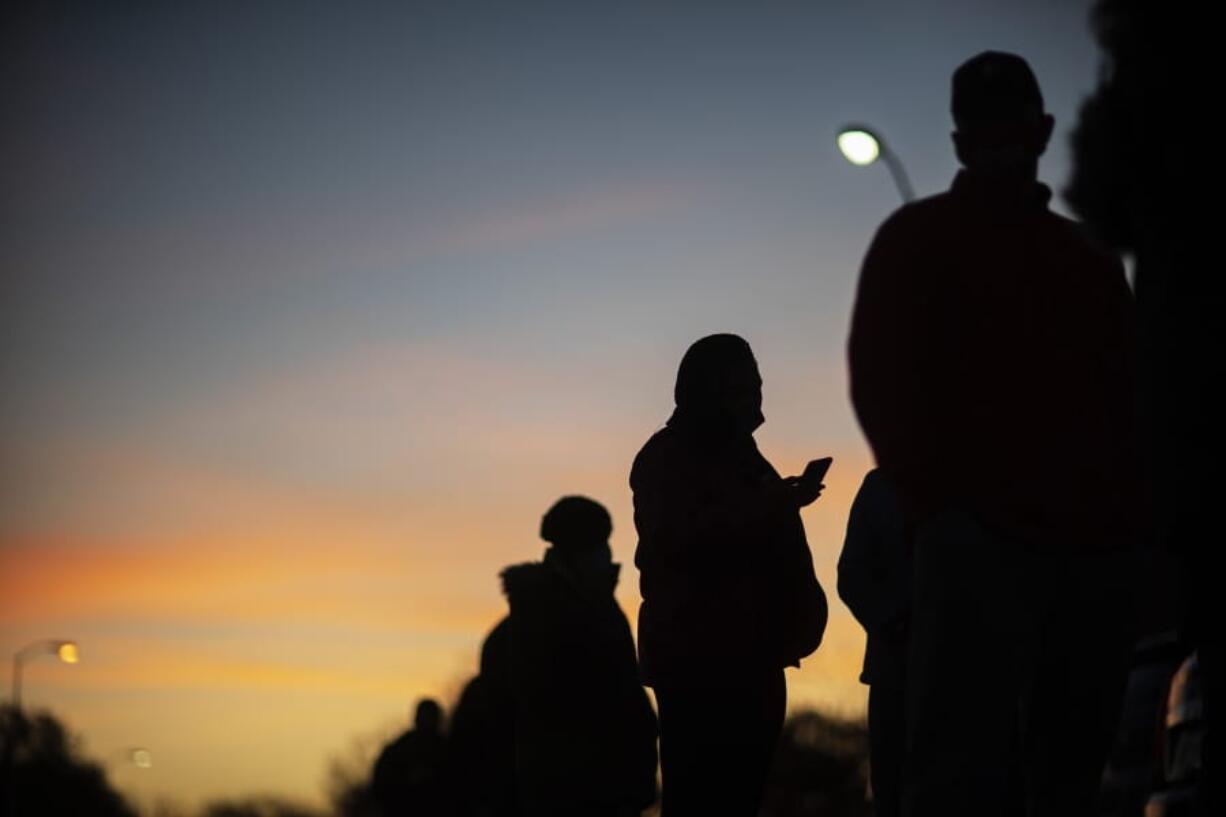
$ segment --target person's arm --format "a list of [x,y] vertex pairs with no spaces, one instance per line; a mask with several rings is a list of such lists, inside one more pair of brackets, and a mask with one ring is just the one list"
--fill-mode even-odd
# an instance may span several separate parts
[[693,567],[700,570],[708,566],[719,570],[730,562],[744,560],[746,543],[754,541],[779,513],[796,511],[795,490],[772,474],[765,474],[761,483],[744,490],[733,491],[726,486],[718,486],[710,475],[676,462],[659,462],[636,470],[632,479],[636,527],[639,533],[642,552],[650,552],[649,558],[663,561],[698,556]]
[[838,563],[838,594],[865,629],[874,634],[887,632],[908,617],[910,609],[910,564],[905,522],[896,498],[880,473],[869,475],[853,502],[844,547]]
[[922,476],[926,465],[931,465],[928,450],[932,430],[924,415],[928,340],[924,320],[925,305],[917,259],[920,238],[906,220],[904,209],[886,221],[873,239],[862,266],[848,344],[848,357],[852,404],[880,468],[908,490],[928,482]]
[[790,630],[793,634],[786,658],[790,666],[799,666],[800,660],[812,654],[822,643],[829,617],[829,607],[825,592],[817,578],[802,521],[797,511],[792,511],[787,523],[791,530],[784,575],[788,579],[778,590],[790,596],[788,615],[792,622]]

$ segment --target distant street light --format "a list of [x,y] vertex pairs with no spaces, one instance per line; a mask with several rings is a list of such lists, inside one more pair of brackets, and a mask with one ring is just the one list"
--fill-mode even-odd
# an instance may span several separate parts
[[839,150],[848,161],[858,166],[868,166],[880,158],[888,168],[904,203],[913,201],[915,197],[913,189],[901,161],[879,134],[867,126],[859,125],[849,125],[839,130],[836,140]]
[[22,673],[24,662],[29,658],[37,655],[48,654],[56,655],[61,662],[68,664],[77,664],[80,659],[78,645],[73,641],[58,639],[49,639],[31,643],[14,654],[13,660],[11,705],[19,709],[21,704]]
[[77,644],[73,642],[61,642],[56,650],[56,654],[62,662],[69,664],[74,664],[79,663],[79,650]]

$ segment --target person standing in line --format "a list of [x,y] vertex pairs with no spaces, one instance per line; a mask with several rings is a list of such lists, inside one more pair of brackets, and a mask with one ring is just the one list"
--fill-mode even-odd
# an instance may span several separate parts
[[844,546],[838,562],[838,594],[867,633],[867,643],[860,681],[869,685],[868,718],[870,750],[870,776],[874,817],[897,817],[901,812],[903,757],[906,735],[906,661],[911,609],[912,560],[911,535],[896,492],[880,469],[874,469],[867,474],[851,508]]
[[674,392],[676,407],[666,426],[651,437],[635,458],[630,478],[639,540],[635,558],[643,600],[639,618],[639,659],[644,682],[654,689],[660,713],[663,817],[719,814],[728,817],[756,816],[782,726],[786,703],[785,666],[795,666],[819,646],[827,619],[826,598],[817,580],[799,511],[820,496],[824,468],[811,467],[803,477],[782,478],[758,450],[752,434],[763,423],[761,380],[750,345],[738,336],[720,333],[693,343],[681,362]]
[[[656,798],[657,719],[639,679],[632,630],[614,596],[621,566],[613,562],[609,541],[612,529],[611,516],[601,504],[581,495],[559,499],[543,516],[539,536],[549,543],[542,560],[509,566],[500,574],[510,613],[488,637],[482,652],[483,697],[489,702],[486,720],[493,726],[486,753],[487,779],[503,784],[510,778],[511,807],[504,801],[493,803],[497,814],[516,813],[532,817],[563,817],[580,814],[595,817],[631,817],[644,811]],[[513,756],[497,757],[505,749]]]
[[389,817],[442,814],[448,795],[446,776],[448,756],[448,741],[443,732],[444,711],[437,701],[424,697],[415,707],[413,727],[385,746],[378,757],[372,771],[371,786],[373,796],[383,815]]
[[949,191],[905,206],[880,226],[863,262],[848,348],[853,405],[882,472],[894,483],[915,534],[915,567],[907,676],[908,739],[902,813],[991,816],[1008,813],[1019,796],[1028,815],[1091,814],[1118,715],[1131,650],[1130,557],[1142,526],[1135,432],[1134,313],[1122,263],[1077,224],[1049,211],[1050,190],[1036,179],[1054,125],[1032,71],[1022,57],[986,51],[958,67],[952,82],[953,143],[962,168]]

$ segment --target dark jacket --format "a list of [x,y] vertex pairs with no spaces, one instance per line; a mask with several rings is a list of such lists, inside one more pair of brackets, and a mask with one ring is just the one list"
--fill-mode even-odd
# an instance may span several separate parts
[[1120,260],[1090,240],[1080,226],[1047,210],[1050,192],[1040,184],[1004,192],[963,171],[948,192],[902,207],[882,225],[864,258],[848,350],[853,404],[880,466],[898,486],[913,512],[923,514],[954,505],[976,514],[983,523],[1037,546],[1106,551],[1126,544],[1137,528],[1138,492],[1135,422],[1133,305]]
[[515,762],[514,707],[510,689],[509,620],[504,617],[488,636],[482,646],[479,674],[465,686],[450,718],[451,778],[457,817],[517,817],[521,814],[514,787]]
[[899,685],[905,677],[907,634],[911,609],[913,572],[912,539],[896,492],[882,473],[875,469],[867,474],[851,508],[845,542],[838,563],[838,594],[867,633],[866,651],[860,680],[866,684],[883,683]]
[[738,445],[708,446],[671,425],[655,434],[637,455],[630,477],[639,541],[634,562],[640,571],[639,657],[645,683],[654,686],[691,683],[718,684],[720,679],[754,678],[796,664],[819,646],[827,619],[826,598],[816,578],[799,511],[785,499],[777,472],[760,454],[749,435]]
[[616,805],[646,808],[655,798],[657,721],[639,679],[632,635],[627,621],[612,594],[612,583],[600,590],[583,586],[563,565],[547,556],[545,562],[508,567],[503,574],[503,586],[510,606],[505,649],[495,650],[508,661],[507,668],[491,667],[491,676],[505,675],[509,680],[513,711],[515,787],[525,814],[582,813]]
[[447,741],[442,734],[409,730],[384,747],[373,768],[371,785],[373,794],[383,814],[390,817],[440,813],[447,801],[446,768],[448,757]]

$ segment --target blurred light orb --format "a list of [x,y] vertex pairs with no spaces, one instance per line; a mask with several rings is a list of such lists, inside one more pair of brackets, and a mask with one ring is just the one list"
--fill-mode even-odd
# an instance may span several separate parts
[[153,764],[151,751],[143,748],[136,748],[131,751],[131,762],[137,767],[143,769],[147,769],[151,768]]
[[78,647],[76,643],[72,642],[64,642],[58,645],[56,652],[61,661],[68,664],[76,664],[80,660]]
[[878,138],[869,131],[861,129],[847,129],[840,132],[837,137],[837,143],[840,151],[849,162],[858,166],[865,166],[870,164],[878,158],[881,152]]

